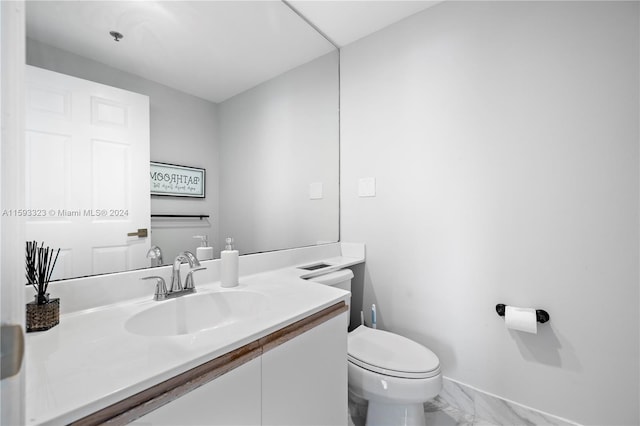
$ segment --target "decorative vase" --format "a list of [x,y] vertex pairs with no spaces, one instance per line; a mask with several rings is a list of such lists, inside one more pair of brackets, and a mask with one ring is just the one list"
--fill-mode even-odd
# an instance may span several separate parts
[[49,292],[39,301],[44,301],[44,303],[39,303],[38,295],[34,296],[34,301],[26,304],[26,332],[42,331],[50,329],[59,323],[59,298],[49,299]]

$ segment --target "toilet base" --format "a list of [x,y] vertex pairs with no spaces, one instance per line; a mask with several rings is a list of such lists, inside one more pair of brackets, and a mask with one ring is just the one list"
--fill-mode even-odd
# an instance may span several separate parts
[[423,404],[391,404],[369,401],[365,426],[425,426],[424,408]]

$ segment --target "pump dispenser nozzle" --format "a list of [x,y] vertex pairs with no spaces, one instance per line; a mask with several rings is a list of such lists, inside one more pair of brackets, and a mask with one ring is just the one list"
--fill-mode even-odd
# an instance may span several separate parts
[[192,237],[195,239],[199,239],[201,240],[200,247],[208,247],[208,236],[206,235],[197,235]]
[[201,240],[200,246],[196,250],[196,255],[197,259],[201,261],[205,260],[209,260],[213,259],[213,247],[210,247],[208,243],[208,235],[197,235],[192,238]]

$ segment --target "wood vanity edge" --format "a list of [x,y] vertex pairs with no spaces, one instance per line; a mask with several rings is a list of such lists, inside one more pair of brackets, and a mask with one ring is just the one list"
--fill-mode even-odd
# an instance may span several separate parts
[[169,379],[82,418],[69,424],[75,426],[110,425],[114,426],[127,424],[180,397],[199,387],[279,346],[313,328],[347,311],[348,307],[343,300],[335,304],[272,333]]
[[344,312],[348,311],[348,306],[342,301],[333,305],[307,317],[291,324],[264,337],[258,340],[262,349],[263,353],[273,349],[336,316]]

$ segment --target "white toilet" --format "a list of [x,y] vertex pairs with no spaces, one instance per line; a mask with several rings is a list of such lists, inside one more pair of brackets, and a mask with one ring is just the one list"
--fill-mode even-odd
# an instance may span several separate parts
[[[350,332],[348,338],[348,380],[349,392],[368,401],[366,426],[425,426],[425,421],[423,404],[438,395],[442,387],[442,377],[437,356],[427,348],[409,339],[390,332],[374,329],[362,325]],[[344,269],[309,279],[313,281],[351,291],[352,270]]]

